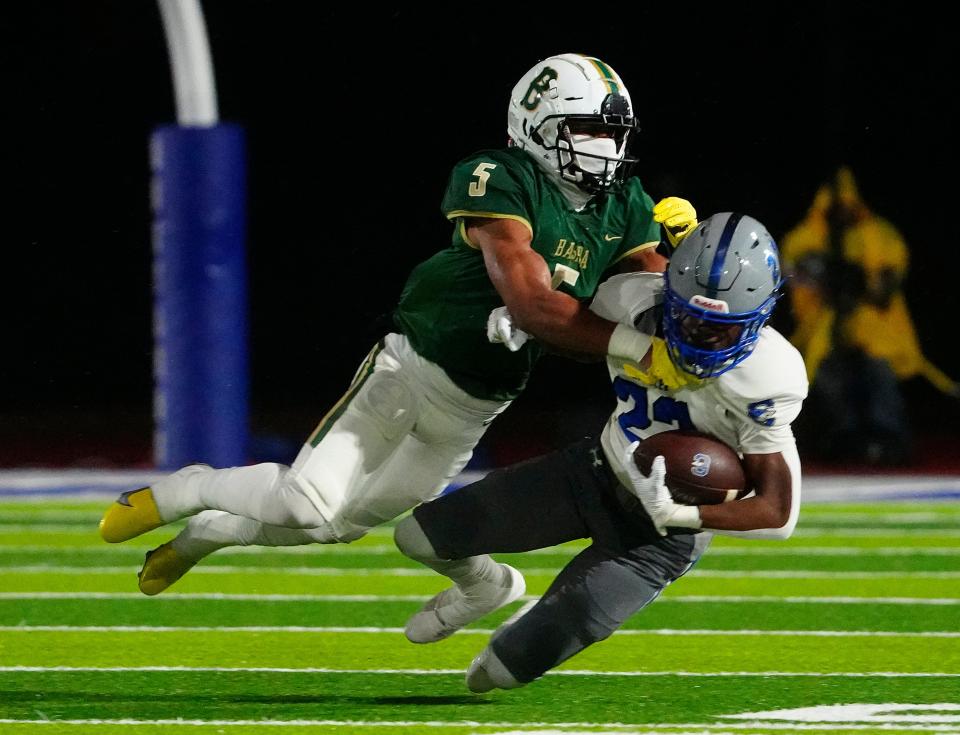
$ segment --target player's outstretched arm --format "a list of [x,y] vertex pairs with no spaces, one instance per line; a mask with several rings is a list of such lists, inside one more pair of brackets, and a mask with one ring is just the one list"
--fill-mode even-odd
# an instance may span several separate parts
[[468,239],[482,250],[488,275],[504,302],[516,328],[557,349],[601,356],[612,353],[639,361],[649,348],[649,339],[632,330],[596,315],[574,298],[551,287],[551,277],[545,260],[532,249],[530,231],[521,223],[508,219],[470,218],[465,225]]

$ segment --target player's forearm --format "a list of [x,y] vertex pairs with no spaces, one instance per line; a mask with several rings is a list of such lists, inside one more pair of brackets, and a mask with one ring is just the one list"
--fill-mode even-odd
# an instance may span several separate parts
[[555,351],[566,351],[601,357],[607,354],[611,336],[616,328],[616,323],[598,316],[574,299],[561,293],[550,291],[541,298],[529,300],[511,309],[516,325]]
[[618,263],[618,270],[620,273],[639,272],[645,272],[662,273],[666,271],[669,262],[667,258],[660,254],[657,250],[656,244],[651,244],[650,246],[631,255],[625,258]]
[[578,303],[578,310],[572,313],[564,310],[535,312],[527,312],[524,317],[515,319],[520,329],[535,337],[549,350],[555,353],[577,356],[580,361],[588,361],[592,358],[598,359],[610,355],[640,363],[651,347],[651,337],[626,324],[620,324],[601,317]]
[[789,536],[787,529],[790,518],[790,508],[771,503],[768,498],[755,497],[718,505],[699,506],[702,527],[709,530],[745,532],[762,532],[748,537],[783,538]]
[[497,239],[480,227],[469,232],[481,242],[488,274],[504,302],[515,327],[555,350],[570,351],[601,357],[611,353],[640,360],[649,345],[635,330],[623,327],[592,312],[578,300],[558,289],[542,257],[526,246],[503,238]]
[[749,477],[754,478],[757,496],[714,506],[700,506],[702,526],[720,534],[751,539],[784,540],[791,536],[798,518],[801,494],[801,473],[799,456],[794,445],[781,452],[767,455],[744,455],[744,463]]

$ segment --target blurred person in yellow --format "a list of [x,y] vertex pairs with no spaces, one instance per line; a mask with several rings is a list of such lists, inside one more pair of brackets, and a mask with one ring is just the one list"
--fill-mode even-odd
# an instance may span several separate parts
[[796,324],[790,339],[804,356],[811,387],[811,417],[816,417],[810,449],[828,459],[854,459],[880,464],[897,464],[909,459],[910,431],[899,382],[920,375],[945,394],[960,398],[960,387],[923,355],[902,288],[909,264],[909,251],[901,233],[888,221],[872,212],[862,199],[851,169],[841,166],[832,181],[820,186],[806,217],[782,239],[782,255],[787,270],[792,314]]

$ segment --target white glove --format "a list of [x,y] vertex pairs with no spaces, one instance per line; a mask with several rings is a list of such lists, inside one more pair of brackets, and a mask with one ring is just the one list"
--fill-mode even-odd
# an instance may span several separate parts
[[495,344],[502,343],[511,351],[515,352],[521,348],[526,341],[530,338],[529,334],[515,327],[512,318],[506,306],[494,308],[489,314],[487,324],[487,333],[488,341]]
[[698,507],[681,505],[674,501],[665,482],[666,470],[664,456],[657,456],[652,463],[649,476],[644,476],[635,463],[634,454],[640,442],[633,442],[626,450],[622,458],[622,464],[631,482],[631,487],[626,488],[638,498],[652,521],[658,533],[662,536],[666,536],[666,527],[673,526],[692,528],[701,528],[701,522]]

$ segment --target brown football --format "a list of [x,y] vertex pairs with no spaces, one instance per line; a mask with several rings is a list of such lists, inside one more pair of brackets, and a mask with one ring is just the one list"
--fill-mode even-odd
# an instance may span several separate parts
[[745,496],[749,491],[748,480],[741,460],[736,451],[713,436],[693,431],[674,430],[659,433],[641,441],[634,454],[636,464],[644,474],[648,474],[655,456],[661,455],[665,457],[666,473],[666,483],[675,501],[687,505],[706,505],[726,502]]

